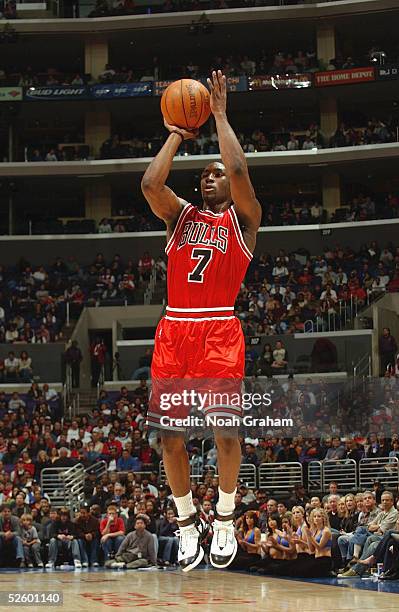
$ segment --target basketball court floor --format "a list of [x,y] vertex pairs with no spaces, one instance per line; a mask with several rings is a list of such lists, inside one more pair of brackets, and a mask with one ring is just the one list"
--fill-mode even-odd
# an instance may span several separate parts
[[[269,610],[273,612],[338,612],[358,610],[399,610],[399,583],[368,580],[343,580],[333,579],[300,581],[209,569],[198,569],[184,575],[180,570],[132,570],[128,571],[80,570],[76,571],[70,570],[49,571],[37,570],[20,571],[16,570],[2,570],[0,574],[0,591],[20,592],[25,591],[61,591],[63,595],[63,605],[57,608],[70,612],[124,610],[140,609],[154,611],[169,609],[174,611],[227,612],[258,611]],[[44,606],[19,606],[18,611],[44,610]],[[12,609],[5,606],[2,599],[1,610]]]

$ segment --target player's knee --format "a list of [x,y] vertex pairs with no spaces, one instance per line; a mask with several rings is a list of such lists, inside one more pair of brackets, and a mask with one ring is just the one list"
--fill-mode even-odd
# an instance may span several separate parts
[[170,436],[166,435],[161,437],[162,448],[164,453],[177,453],[185,451],[185,443],[183,437],[175,436]]

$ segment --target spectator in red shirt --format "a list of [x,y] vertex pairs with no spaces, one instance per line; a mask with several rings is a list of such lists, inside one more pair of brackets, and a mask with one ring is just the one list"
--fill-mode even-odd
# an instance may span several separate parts
[[100,521],[101,545],[105,556],[105,560],[108,561],[112,552],[116,554],[124,539],[125,533],[125,524],[122,518],[117,516],[117,506],[110,504],[107,509],[107,516]]
[[140,275],[141,276],[143,280],[149,280],[152,270],[155,264],[155,263],[154,259],[150,256],[149,252],[145,252],[142,257],[139,261],[138,267]]
[[106,354],[107,350],[104,341],[98,337],[97,337],[94,343],[92,343],[90,351],[91,353],[92,377],[92,386],[96,387],[100,377],[103,366],[104,368]]

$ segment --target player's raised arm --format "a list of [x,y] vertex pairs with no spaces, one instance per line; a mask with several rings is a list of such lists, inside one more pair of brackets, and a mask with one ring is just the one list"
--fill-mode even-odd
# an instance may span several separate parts
[[215,119],[221,156],[230,180],[231,194],[239,220],[250,232],[256,232],[260,225],[262,214],[261,206],[257,199],[249,176],[247,164],[243,150],[235,134],[228,121],[226,111],[227,95],[226,78],[219,69],[218,71],[212,73],[212,78],[207,79],[211,93],[210,102],[211,110]]
[[168,224],[173,224],[179,216],[185,201],[180,198],[165,184],[171,168],[174,157],[182,141],[196,137],[196,133],[173,126],[171,126],[165,122],[165,126],[170,132],[169,136],[161,149],[149,165],[142,179],[141,183],[142,191],[152,210],[156,216],[162,219]]

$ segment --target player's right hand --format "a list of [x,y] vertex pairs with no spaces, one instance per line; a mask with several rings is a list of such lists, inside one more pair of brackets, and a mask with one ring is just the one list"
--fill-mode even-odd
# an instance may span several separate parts
[[192,131],[182,128],[168,124],[164,117],[164,124],[167,130],[172,133],[172,132],[176,132],[181,135],[184,139],[185,140],[194,139],[198,136],[199,132],[199,130],[192,130]]

